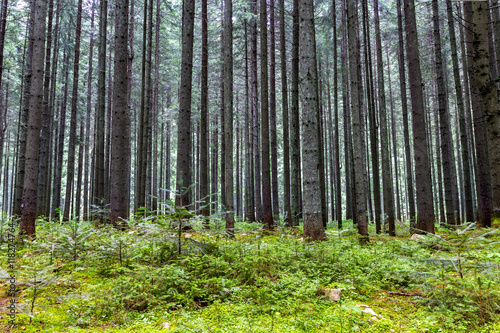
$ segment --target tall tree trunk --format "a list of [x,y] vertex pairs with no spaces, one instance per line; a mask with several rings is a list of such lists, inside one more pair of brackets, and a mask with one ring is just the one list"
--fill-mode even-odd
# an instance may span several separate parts
[[[48,168],[49,156],[50,122],[52,117],[49,103],[51,64],[52,28],[54,4],[54,0],[50,0],[48,4],[48,13],[46,53],[45,58],[44,87],[43,109],[42,118],[42,125],[40,139],[39,161],[37,199],[37,215],[49,216],[50,207],[48,207],[48,193],[47,189],[48,185],[48,177],[49,173]],[[0,133],[0,150],[3,146],[3,130]],[[0,124],[3,124],[2,115],[0,110]],[[1,68],[0,70],[0,93],[1,91]],[[0,67],[2,67],[3,58],[0,63]],[[0,54],[3,57],[3,49]],[[3,34],[6,31],[0,30]],[[0,162],[2,155],[0,152]],[[3,48],[3,43],[0,44]]]
[[[201,91],[201,97],[200,134],[200,196],[202,203],[202,208],[201,212],[203,216],[208,218],[210,214],[208,185],[209,181],[208,175],[209,171],[208,156],[208,94],[208,23],[207,0],[202,0],[201,6],[202,14],[202,46]],[[203,226],[208,227],[208,219],[206,219]]]
[[79,72],[81,33],[82,10],[83,0],[78,0],[78,6],[76,26],[76,32],[74,54],[73,79],[73,86],[71,108],[70,130],[69,135],[68,152],[67,173],[66,192],[65,196],[64,215],[63,217],[66,221],[70,219],[71,204],[74,196],[74,180],[76,151],[77,119],[78,94]]
[[[492,201],[492,173],[490,167],[490,157],[489,146],[493,143],[488,141],[488,129],[484,123],[489,121],[487,117],[488,107],[488,102],[485,98],[491,91],[492,87],[484,86],[489,78],[487,73],[488,59],[487,29],[486,10],[484,3],[478,2],[465,2],[464,7],[465,19],[467,23],[466,30],[466,40],[468,60],[472,110],[473,110],[476,156],[478,171],[478,184],[479,200],[481,211],[480,223],[483,227],[487,227],[491,226],[491,220],[493,204]],[[486,78],[480,77],[484,75]]]
[[105,119],[106,69],[106,42],[107,36],[106,32],[107,22],[107,4],[108,0],[100,0],[100,10],[99,14],[100,18],[99,29],[98,71],[97,99],[96,108],[96,121],[95,144],[94,173],[94,190],[93,201],[95,205],[100,207],[105,204],[104,200],[105,196]]
[[128,60],[128,30],[129,0],[116,0],[115,25],[115,50],[114,65],[113,108],[111,142],[110,191],[110,217],[111,223],[117,227],[125,227],[127,223],[123,220],[128,218],[128,213],[127,209],[130,198],[129,182],[130,172],[130,126],[129,109],[127,103],[128,78],[127,74]]
[[395,236],[395,222],[393,189],[392,176],[390,170],[389,137],[387,120],[386,102],[384,76],[382,50],[382,46],[380,34],[379,9],[378,0],[374,0],[374,12],[375,32],[377,55],[378,87],[378,96],[380,103],[381,144],[382,150],[382,169],[384,170],[383,174],[384,211],[387,216],[387,220],[389,228],[389,235]]
[[284,221],[285,225],[292,226],[291,190],[290,177],[290,149],[289,126],[288,88],[286,48],[285,14],[285,0],[280,0],[280,14],[279,18],[280,24],[280,45],[281,67],[281,77],[282,99],[282,110],[283,132],[283,152],[284,184]]
[[251,2],[251,10],[253,14],[253,18],[251,24],[251,71],[252,97],[253,137],[254,169],[254,186],[256,218],[257,221],[262,221],[263,216],[262,203],[261,180],[261,161],[260,157],[261,155],[260,150],[261,148],[259,144],[259,127],[258,96],[257,65],[257,20],[255,19],[257,16],[257,0]]
[[37,194],[39,143],[43,105],[43,90],[45,46],[46,28],[46,22],[47,0],[35,0],[35,6],[32,40],[32,55],[31,66],[32,72],[29,105],[26,151],[25,172],[22,201],[21,219],[19,229],[19,234],[31,237],[35,237],[35,226],[36,212]]
[[293,26],[292,59],[292,65],[291,102],[291,115],[290,120],[291,172],[291,198],[292,220],[292,226],[299,226],[299,216],[301,212],[300,207],[300,194],[301,190],[300,177],[300,138],[299,115],[299,0],[293,0]]
[[413,173],[411,159],[411,149],[409,137],[410,129],[408,115],[407,95],[406,86],[406,76],[404,48],[402,12],[401,3],[402,0],[397,0],[398,26],[398,58],[399,74],[400,88],[403,122],[403,127],[405,147],[406,175],[407,191],[409,211],[407,214],[409,214],[410,230],[416,227],[416,218],[414,192]]
[[255,208],[254,201],[255,197],[254,188],[254,174],[253,145],[252,116],[249,104],[250,100],[248,60],[249,55],[248,50],[248,38],[247,19],[244,23],[245,33],[245,147],[246,145],[245,154],[245,197],[246,201],[245,214],[246,219],[250,222],[255,222]]
[[339,127],[338,100],[338,79],[337,62],[338,58],[337,43],[337,30],[336,13],[335,0],[332,1],[333,21],[334,24],[333,29],[333,44],[334,48],[333,57],[334,83],[334,146],[333,153],[334,151],[334,156],[336,187],[335,191],[336,201],[335,199],[336,207],[335,209],[336,213],[336,218],[338,225],[339,230],[342,224],[342,211],[341,184],[340,161]]
[[425,232],[434,233],[434,212],[431,183],[431,176],[426,135],[425,114],[422,87],[422,81],[420,65],[419,47],[416,24],[414,0],[404,0],[404,4],[407,58],[409,65],[409,77],[412,107],[413,137],[415,168],[417,199],[417,221],[416,228]]
[[391,105],[391,116],[392,144],[393,148],[394,168],[394,172],[396,188],[396,218],[401,222],[401,208],[399,174],[398,152],[397,145],[397,139],[396,120],[394,104],[394,100],[392,92],[392,84],[390,68],[389,52],[388,49],[386,53],[387,63],[387,68],[388,78],[389,90]]
[[270,0],[269,10],[270,14],[270,28],[269,32],[270,42],[270,48],[269,52],[270,56],[269,78],[270,82],[269,99],[269,115],[270,137],[271,161],[271,168],[272,172],[271,176],[272,194],[272,208],[273,216],[278,219],[280,210],[279,208],[278,187],[278,164],[277,141],[276,103],[276,54],[275,47],[276,49],[275,16],[275,0]]
[[364,18],[363,21],[363,27],[365,39],[365,58],[366,68],[367,96],[370,124],[370,148],[372,156],[371,160],[372,164],[373,178],[373,191],[375,214],[376,233],[381,233],[381,220],[382,216],[381,209],[380,184],[379,150],[378,149],[378,130],[376,112],[374,100],[371,99],[376,97],[372,96],[373,88],[373,80],[371,54],[371,46],[368,24],[368,17],[367,0],[362,1]]
[[23,80],[21,88],[22,91],[20,107],[18,138],[18,143],[19,147],[17,155],[17,171],[15,185],[15,189],[13,201],[13,215],[21,215],[21,207],[24,188],[27,135],[30,94],[32,75],[33,31],[36,0],[31,1],[30,13],[28,18],[26,31],[28,38],[25,44],[23,60],[23,73],[22,78]]
[[304,186],[304,237],[310,240],[322,240],[325,236],[323,225],[323,221],[321,203],[320,180],[320,151],[319,146],[321,143],[318,130],[319,115],[318,86],[318,76],[316,58],[316,50],[314,20],[314,6],[312,0],[299,0],[300,36],[299,42],[301,46],[299,54],[300,58],[300,80],[302,84],[301,88],[302,110],[302,122],[303,136],[302,149],[304,168],[303,182]]
[[360,100],[359,62],[360,48],[357,34],[358,24],[357,0],[348,2],[348,26],[350,77],[350,90],[353,120],[352,122],[354,145],[354,167],[355,197],[356,202],[355,209],[355,214],[361,243],[368,241],[368,227],[366,203],[365,199],[366,195],[366,182],[365,184],[366,174],[365,155],[364,120]]
[[234,226],[235,222],[234,215],[234,205],[233,201],[234,197],[233,178],[233,47],[232,0],[225,0],[224,5],[224,81],[224,98],[225,124],[224,128],[225,134],[225,162],[226,166],[225,173],[225,188],[221,189],[226,193],[225,198],[226,216],[226,232],[230,235],[234,235]]
[[459,66],[457,52],[457,46],[451,0],[446,0],[447,12],[448,27],[450,39],[452,63],[453,63],[453,71],[455,88],[457,103],[457,111],[459,120],[460,138],[462,158],[463,182],[463,187],[465,202],[465,217],[466,221],[473,221],[473,206],[472,199],[471,176],[471,172],[469,162],[469,153],[465,117],[465,112],[462,92],[462,84],[460,79]]
[[434,44],[435,62],[438,96],[439,121],[440,127],[442,162],[445,200],[446,206],[446,223],[451,224],[455,224],[455,212],[457,208],[454,204],[452,193],[452,174],[454,174],[451,169],[456,167],[451,162],[452,148],[450,145],[451,141],[448,106],[446,100],[446,89],[444,79],[443,61],[441,51],[441,36],[439,22],[439,14],[438,1],[436,0],[432,0],[433,16],[433,34]]
[[84,179],[84,185],[83,194],[84,196],[83,207],[84,205],[83,216],[85,220],[89,215],[89,199],[90,195],[89,186],[91,178],[89,174],[90,164],[90,139],[91,131],[90,127],[91,121],[92,99],[92,85],[93,63],[94,29],[94,11],[95,1],[92,2],[91,17],[91,31],[89,53],[89,65],[87,85],[87,102],[86,117],[85,140],[85,156]]
[[[59,112],[59,119],[57,145],[57,154],[55,166],[54,181],[55,179],[54,187],[53,206],[55,210],[59,209],[60,211],[61,205],[61,185],[63,162],[64,143],[65,131],[66,115],[68,91],[69,63],[69,53],[66,46],[65,49],[63,59],[64,64],[63,69],[64,80],[63,97],[61,101]],[[59,219],[62,212],[59,212],[57,218]]]
[[178,124],[177,159],[176,206],[186,206],[190,204],[190,192],[189,187],[191,184],[190,170],[191,150],[191,107],[193,44],[194,19],[195,3],[193,0],[183,0],[182,31],[182,56],[181,79]]
[[271,193],[271,175],[270,154],[269,150],[270,146],[269,125],[269,104],[268,77],[267,32],[267,4],[266,0],[260,0],[260,47],[261,81],[260,79],[261,87],[261,142],[262,146],[261,150],[262,156],[262,195],[263,221],[262,221],[267,229],[273,229],[273,217]]

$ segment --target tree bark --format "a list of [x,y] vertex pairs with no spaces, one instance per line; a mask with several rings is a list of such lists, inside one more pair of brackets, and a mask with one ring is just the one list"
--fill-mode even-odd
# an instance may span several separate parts
[[226,217],[226,232],[230,235],[234,235],[234,226],[235,222],[234,215],[234,201],[233,166],[233,30],[232,17],[233,13],[232,6],[232,0],[225,0],[224,3],[224,91],[224,109],[225,115],[224,119],[225,123],[224,129],[225,133],[225,162],[226,166],[225,173],[225,188],[221,189],[226,193],[225,197]]
[[304,188],[304,210],[303,214],[304,222],[304,237],[310,240],[323,240],[325,236],[323,225],[320,185],[320,151],[319,146],[321,143],[318,130],[319,115],[318,86],[318,75],[317,68],[314,20],[314,6],[312,0],[299,0],[299,20],[300,24],[299,33],[300,38],[299,42],[301,46],[299,51],[300,61],[300,74],[302,109],[302,150],[304,166],[303,184]]
[[186,206],[190,204],[190,191],[189,187],[191,184],[190,170],[191,150],[191,107],[193,43],[195,0],[183,0],[182,33],[182,59],[180,96],[179,107],[178,130],[177,167],[176,206]]
[[431,176],[426,135],[426,129],[424,105],[422,87],[422,82],[419,53],[419,47],[416,24],[414,0],[404,0],[404,4],[407,58],[409,65],[409,77],[412,107],[413,137],[414,154],[417,200],[417,221],[416,228],[425,232],[434,233],[434,212],[431,183]]
[[71,105],[71,112],[70,127],[68,149],[68,156],[66,189],[64,209],[64,213],[63,217],[65,221],[71,218],[70,214],[71,206],[74,196],[74,178],[75,170],[76,148],[77,122],[78,91],[79,77],[80,48],[81,38],[81,32],[82,10],[83,0],[78,0],[78,7],[76,23],[76,32],[74,54],[73,79],[73,87]]
[[360,243],[368,242],[368,227],[366,203],[366,185],[365,181],[366,177],[365,151],[364,124],[364,118],[360,103],[360,82],[358,81],[359,75],[359,62],[360,48],[357,34],[358,24],[357,1],[348,1],[348,28],[350,76],[350,90],[352,110],[352,122],[354,145],[354,170],[355,196],[356,203],[355,206],[355,215],[358,226],[358,230],[360,237]]
[[37,195],[39,144],[41,125],[43,106],[43,100],[44,58],[45,54],[46,22],[47,0],[36,0],[35,5],[33,31],[31,36],[33,48],[32,53],[31,67],[32,71],[28,118],[28,124],[26,140],[26,149],[25,172],[22,201],[21,219],[19,229],[19,234],[28,236],[30,238],[35,237],[35,227]]
[[130,198],[129,186],[130,168],[130,128],[129,109],[127,103],[128,75],[127,76],[128,58],[128,26],[129,4],[128,0],[116,0],[115,25],[115,50],[114,65],[113,108],[111,143],[110,190],[110,217],[111,223],[117,227],[126,227],[126,221],[128,214],[127,210]]

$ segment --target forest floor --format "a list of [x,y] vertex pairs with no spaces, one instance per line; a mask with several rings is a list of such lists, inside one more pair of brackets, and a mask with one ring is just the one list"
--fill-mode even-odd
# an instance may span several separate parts
[[[345,228],[339,232],[329,224],[326,241],[309,243],[302,238],[301,229],[278,228],[272,232],[262,230],[262,225],[239,222],[235,238],[227,238],[223,231],[223,220],[211,220],[211,230],[203,230],[201,221],[193,219],[194,230],[183,231],[166,218],[149,218],[132,221],[128,230],[118,231],[106,226],[83,222],[58,223],[45,221],[38,221],[36,241],[17,241],[16,276],[19,294],[15,327],[9,327],[5,307],[0,318],[0,332],[318,332],[500,332],[500,234],[497,229],[476,229],[472,226],[451,230],[439,228],[437,234],[410,238],[407,226],[398,223],[396,237],[375,234],[371,224],[369,245],[360,246],[355,229],[349,221],[344,221]],[[4,278],[0,285],[0,306],[6,306],[8,285]],[[335,302],[324,296],[326,289],[341,289],[341,299]],[[6,268],[7,243],[3,240],[0,251],[1,268]]]

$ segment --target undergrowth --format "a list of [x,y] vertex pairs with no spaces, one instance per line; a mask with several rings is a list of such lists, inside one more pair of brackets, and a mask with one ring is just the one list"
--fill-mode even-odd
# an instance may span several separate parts
[[[18,296],[16,327],[8,327],[5,313],[0,327],[1,331],[50,332],[162,332],[468,332],[500,332],[500,236],[493,230],[477,230],[473,224],[454,231],[442,229],[436,234],[409,241],[403,225],[398,226],[398,238],[372,234],[369,244],[360,247],[355,229],[349,221],[344,221],[345,230],[339,231],[329,227],[327,241],[307,243],[303,240],[301,230],[279,227],[273,232],[263,230],[261,224],[238,222],[234,239],[225,236],[220,219],[211,219],[210,229],[203,229],[203,221],[194,216],[191,220],[192,230],[182,230],[166,217],[138,216],[126,231],[117,231],[109,226],[87,222],[67,222],[37,221],[37,240],[17,242]],[[326,288],[340,288],[342,295],[340,302],[332,302],[324,296]],[[1,243],[1,263],[5,268],[7,244]],[[2,306],[7,302],[7,283],[2,283]],[[366,313],[365,308],[371,308],[379,317]]]

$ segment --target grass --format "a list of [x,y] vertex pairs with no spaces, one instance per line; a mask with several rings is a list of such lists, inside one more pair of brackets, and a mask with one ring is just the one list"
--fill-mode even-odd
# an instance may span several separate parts
[[[369,245],[360,246],[352,223],[344,220],[345,229],[340,232],[329,225],[326,242],[305,243],[300,229],[277,228],[274,232],[263,231],[260,224],[238,222],[235,239],[225,238],[221,220],[213,220],[211,230],[201,230],[201,221],[193,219],[194,230],[183,231],[179,241],[176,228],[167,217],[130,220],[130,229],[121,231],[87,222],[62,224],[48,221],[38,221],[36,241],[18,241],[16,261],[18,267],[18,313],[15,327],[9,327],[3,311],[0,331],[25,332],[500,332],[500,236],[492,230],[479,230],[472,227],[467,231],[438,230],[438,237],[430,235],[416,241],[408,239],[407,230],[403,224],[397,226],[397,237],[375,234],[370,225],[371,236]],[[342,292],[341,300],[335,303],[323,297],[325,288],[339,288]],[[8,285],[0,284],[0,306],[6,306]],[[6,267],[7,244],[2,242],[0,252],[1,267]],[[362,311],[371,308],[377,317]],[[459,252],[460,265],[456,266]]]

